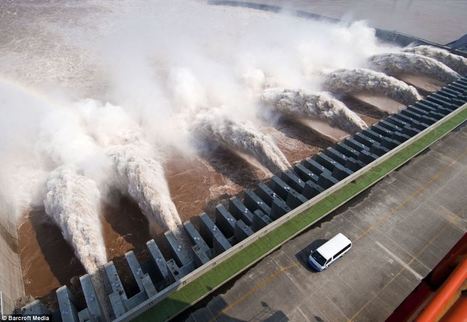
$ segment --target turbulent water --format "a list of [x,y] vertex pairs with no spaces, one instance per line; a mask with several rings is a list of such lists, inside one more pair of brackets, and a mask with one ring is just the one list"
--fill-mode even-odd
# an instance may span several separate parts
[[383,95],[405,104],[410,104],[422,98],[414,87],[409,85],[404,82],[380,72],[362,68],[356,68],[354,69],[342,69],[331,72],[326,77],[323,85],[325,89],[333,92],[349,94],[361,92],[368,92]]
[[406,48],[402,51],[417,54],[429,57],[434,59],[446,65],[457,72],[462,75],[467,75],[467,58],[454,54],[450,53],[449,51],[444,49],[426,45],[419,46]]
[[181,220],[173,202],[172,202],[161,159],[157,149],[148,142],[141,127],[129,117],[127,113],[122,107],[109,104],[103,104],[94,100],[87,100],[77,105],[80,111],[88,130],[104,150],[106,155],[111,159],[117,178],[117,185],[122,191],[136,201],[149,223],[152,232],[155,233],[161,230],[174,230],[181,224]]
[[399,75],[409,73],[424,75],[431,78],[437,79],[444,82],[453,82],[461,76],[459,74],[444,64],[432,58],[412,53],[388,53],[386,54],[375,55],[369,58],[370,65],[375,68],[389,75]]
[[161,229],[166,230],[177,230],[182,223],[176,208],[171,198],[168,186],[164,175],[164,171],[162,165],[148,143],[135,139],[126,143],[112,146],[108,148],[108,154],[114,162],[116,171],[121,178],[126,182],[127,192],[138,204],[143,213],[148,220],[152,232],[154,233]]
[[254,125],[249,122],[240,123],[229,118],[218,111],[210,110],[198,113],[194,121],[193,128],[196,136],[202,140],[213,141],[228,149],[244,153],[253,157],[266,167],[273,173],[283,171],[289,168],[290,164],[271,138],[255,129]]
[[302,90],[296,90],[276,88],[272,88],[264,91],[261,97],[261,102],[275,109],[276,111],[289,116],[299,118],[316,118],[327,122],[333,126],[340,128],[350,133],[356,132],[367,127],[366,123],[355,113],[348,108],[343,103],[326,93],[313,93]]
[[101,230],[101,225],[99,216],[100,198],[100,194],[96,184],[94,181],[77,173],[75,169],[71,167],[62,166],[51,172],[47,180],[47,193],[44,202],[46,212],[54,221],[59,227],[65,240],[67,240],[73,247],[76,255],[81,262],[88,273],[94,273],[107,262],[106,251]]

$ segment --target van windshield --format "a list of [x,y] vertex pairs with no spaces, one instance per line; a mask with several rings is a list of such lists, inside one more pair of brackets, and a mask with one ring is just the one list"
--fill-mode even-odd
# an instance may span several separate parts
[[324,266],[326,262],[326,260],[318,251],[314,251],[311,255],[321,266]]

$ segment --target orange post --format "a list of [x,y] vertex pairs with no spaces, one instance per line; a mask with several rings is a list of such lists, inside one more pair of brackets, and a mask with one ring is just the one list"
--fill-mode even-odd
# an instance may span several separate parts
[[461,296],[457,301],[450,309],[446,314],[441,320],[443,322],[463,322],[467,321],[467,297],[465,296]]
[[[422,322],[428,322],[439,321],[443,315],[447,313],[447,312],[459,297],[463,287],[466,287],[467,273],[467,260],[465,257],[455,270],[449,277],[418,317],[415,321]],[[466,309],[462,304],[459,309],[460,310],[452,310],[461,314]],[[463,321],[462,319],[458,319],[455,321]],[[465,319],[465,315],[460,317]]]

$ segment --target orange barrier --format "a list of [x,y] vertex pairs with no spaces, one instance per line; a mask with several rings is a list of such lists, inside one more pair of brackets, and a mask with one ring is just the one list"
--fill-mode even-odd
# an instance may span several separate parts
[[443,322],[460,322],[467,321],[467,297],[465,296],[461,296],[461,298],[457,300],[457,301],[446,314],[441,320]]
[[[443,315],[447,313],[447,312],[459,297],[463,286],[464,288],[467,278],[467,258],[464,258],[455,270],[449,277],[418,317],[415,321],[422,322],[428,322],[439,321]],[[458,312],[458,314],[463,314],[465,311],[465,303],[463,306],[464,299],[460,299],[459,308],[455,306],[449,315],[452,319],[451,313]],[[462,318],[465,319],[466,315],[458,315],[456,314],[454,321],[463,321]]]

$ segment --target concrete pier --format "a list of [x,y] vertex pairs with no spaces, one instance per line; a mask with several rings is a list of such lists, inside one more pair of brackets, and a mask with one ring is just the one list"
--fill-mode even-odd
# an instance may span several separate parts
[[253,228],[256,232],[257,231],[266,226],[270,223],[272,222],[271,218],[263,212],[260,210],[258,209],[253,212]]
[[80,282],[83,293],[87,307],[85,310],[87,310],[86,315],[90,321],[104,321],[106,315],[102,306],[99,298],[96,291],[94,284],[92,280],[92,276],[88,274],[80,277]]
[[250,190],[246,190],[245,193],[244,198],[244,202],[247,207],[254,212],[258,210],[262,211],[264,214],[269,215],[271,211],[271,209],[269,205],[258,196],[255,192]]
[[277,219],[290,211],[291,211],[291,209],[283,200],[279,198],[276,198],[272,200],[271,211],[270,216],[273,220]]
[[230,243],[227,239],[206,213],[200,214],[201,226],[201,233],[202,231],[206,237],[207,235],[214,251],[214,255],[217,255],[231,247]]
[[149,240],[146,244],[148,250],[155,267],[156,274],[157,274],[159,279],[165,283],[169,282],[170,276],[168,270],[167,263],[165,259],[157,245],[154,240]]
[[314,173],[305,167],[302,163],[299,163],[295,165],[294,170],[297,175],[305,182],[310,180],[316,182],[317,182],[319,178],[317,174]]
[[253,215],[249,209],[243,204],[239,198],[235,197],[234,197],[229,200],[229,210],[237,219],[241,220],[248,225],[252,225],[253,221]]
[[234,236],[236,241],[239,242],[248,237],[251,236],[254,232],[252,229],[241,220],[240,220],[236,222],[235,232]]
[[222,204],[217,206],[216,207],[215,213],[216,215],[215,220],[217,225],[222,231],[226,237],[230,237],[234,235],[235,228],[235,224],[237,220]]
[[279,194],[281,198],[285,200],[288,206],[292,209],[298,206],[307,201],[307,199],[302,195],[283,181],[283,180],[276,176],[271,177],[271,188]]
[[199,267],[206,263],[210,260],[210,257],[208,257],[205,251],[201,250],[199,246],[197,245],[196,245],[192,247],[194,255],[195,266],[198,267]]
[[306,198],[310,199],[317,195],[323,191],[325,189],[316,183],[310,180],[306,182],[303,194]]
[[184,228],[193,244],[199,248],[199,249],[209,255],[210,249],[209,247],[198,231],[190,221],[186,221],[184,224]]
[[[279,203],[285,204],[285,202],[280,196],[264,183],[259,183],[256,190],[255,189],[256,194],[270,206],[271,206],[271,212],[272,210],[272,206],[275,201]],[[288,205],[284,208],[288,209]]]
[[176,261],[179,266],[183,266],[189,264],[192,259],[191,251],[188,247],[188,246],[183,243],[179,240],[177,238],[173,232],[169,231],[164,233],[164,236],[168,244],[170,250],[173,257]]
[[61,315],[62,321],[78,322],[80,321],[78,316],[78,312],[74,303],[73,296],[69,291],[67,286],[63,286],[56,290],[56,294]]
[[133,276],[140,291],[145,293],[148,299],[149,298],[156,295],[157,291],[152,281],[147,273],[143,272],[142,268],[133,251],[130,251],[125,254],[125,257],[129,266]]
[[282,173],[281,178],[286,183],[291,187],[298,192],[302,191],[305,185],[305,182],[292,170],[287,170]]
[[105,264],[104,267],[105,274],[111,286],[112,292],[108,295],[113,313],[114,317],[119,317],[125,313],[127,309],[125,304],[128,299],[122,283],[115,267],[112,261]]

